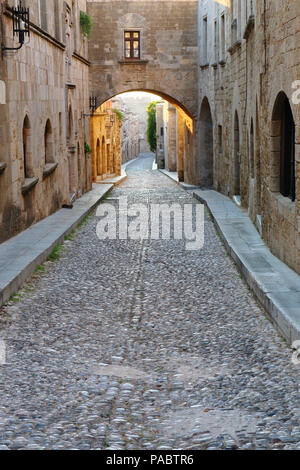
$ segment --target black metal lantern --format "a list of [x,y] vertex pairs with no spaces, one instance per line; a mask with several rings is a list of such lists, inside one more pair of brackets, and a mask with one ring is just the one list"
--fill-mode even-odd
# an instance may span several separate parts
[[13,34],[14,38],[18,36],[19,43],[19,47],[13,48],[7,48],[2,43],[2,51],[8,50],[13,51],[21,49],[25,41],[25,37],[30,37],[30,17],[29,8],[23,7],[22,5],[18,5],[20,6],[11,8],[11,12],[13,24]]
[[96,110],[97,108],[97,97],[93,96],[91,96],[90,99],[90,110],[93,115]]
[[115,118],[114,113],[111,113],[110,116],[110,122],[113,124],[115,120]]

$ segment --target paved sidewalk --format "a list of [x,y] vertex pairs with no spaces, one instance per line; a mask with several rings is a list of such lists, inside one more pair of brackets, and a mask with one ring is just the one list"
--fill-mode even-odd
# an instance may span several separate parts
[[26,280],[34,271],[37,266],[45,261],[57,244],[62,242],[65,238],[100,201],[113,187],[113,184],[104,184],[100,185],[96,184],[91,191],[87,193],[75,202],[72,210],[68,209],[62,209],[32,226],[19,234],[0,245],[0,305],[6,303],[13,294],[23,285]]
[[236,263],[243,276],[285,338],[291,343],[295,340],[300,338],[300,276],[272,254],[260,236],[247,214],[227,197],[213,190],[198,190],[194,192],[194,196],[208,207],[220,235],[229,253]]

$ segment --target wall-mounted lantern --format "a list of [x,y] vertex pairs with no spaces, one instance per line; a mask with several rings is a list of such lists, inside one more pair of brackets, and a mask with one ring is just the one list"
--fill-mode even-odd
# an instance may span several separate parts
[[91,96],[90,99],[90,110],[93,115],[96,110],[98,106],[97,105],[97,97],[93,96]]
[[19,47],[11,48],[5,47],[2,42],[2,52],[7,51],[15,51],[21,49],[24,44],[26,35],[29,39],[30,35],[30,19],[29,8],[24,7],[20,5],[16,7],[11,8],[11,12],[13,24],[13,38],[18,37],[19,43]]
[[110,116],[110,122],[113,124],[115,120],[115,118],[114,113],[111,113]]

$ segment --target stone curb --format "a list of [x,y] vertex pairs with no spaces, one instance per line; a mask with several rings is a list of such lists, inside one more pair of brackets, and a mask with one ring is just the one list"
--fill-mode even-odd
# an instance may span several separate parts
[[37,266],[46,261],[56,245],[64,242],[66,236],[72,232],[82,221],[87,215],[95,209],[100,202],[111,190],[115,186],[112,184],[103,184],[101,185],[93,185],[93,189],[75,201],[73,209],[62,209],[39,222],[12,238],[0,245],[0,306],[4,305],[10,298],[14,294],[23,286],[26,281],[34,272]]

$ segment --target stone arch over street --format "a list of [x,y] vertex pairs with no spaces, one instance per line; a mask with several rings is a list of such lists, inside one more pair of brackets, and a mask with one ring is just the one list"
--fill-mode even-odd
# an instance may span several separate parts
[[[88,13],[93,19],[93,23],[102,24],[103,28],[94,28],[89,41],[89,58],[91,62],[91,94],[97,97],[98,106],[120,94],[133,91],[143,91],[158,95],[183,111],[193,121],[197,120],[198,104],[197,77],[198,73],[197,0],[177,1],[169,1],[169,7],[173,14],[166,18],[166,2],[156,2],[154,9],[152,2],[139,2],[131,1],[118,3],[118,8],[114,7],[108,2],[88,2]],[[195,166],[193,159],[195,152],[194,147],[195,143],[193,137],[189,147],[189,152],[185,152],[184,173],[185,182],[196,183]],[[139,39],[139,53],[133,58],[126,57],[124,39],[127,31],[136,32]],[[166,19],[168,24],[166,29]]]
[[164,100],[167,101],[187,115],[191,120],[194,120],[194,117],[190,109],[186,108],[184,102],[180,101],[175,97],[159,89],[135,88],[128,87],[130,88],[118,91],[107,96],[101,89],[95,91],[93,94],[97,99],[97,106],[100,106],[106,102],[120,95],[130,92],[142,92],[151,94],[156,95],[160,97]]

